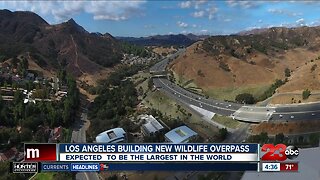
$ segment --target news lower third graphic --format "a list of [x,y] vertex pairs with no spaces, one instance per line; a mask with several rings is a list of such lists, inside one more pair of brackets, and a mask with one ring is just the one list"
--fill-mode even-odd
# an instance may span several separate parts
[[228,161],[235,162],[246,162],[259,161],[258,153],[259,149],[258,144],[59,144],[59,160],[67,162],[82,161],[109,162],[187,162],[185,161],[194,162],[210,162],[215,161],[224,162]]
[[218,143],[206,144],[203,143],[199,144],[102,144],[88,143],[84,144],[71,143],[67,144],[25,144],[25,162],[15,162],[11,163],[10,171],[14,173],[57,172],[63,171],[68,172],[89,172],[112,171],[252,171],[275,172],[298,172],[298,162],[291,161],[299,156],[299,149],[294,146],[287,146],[283,144],[279,144],[275,145],[269,144],[262,145],[261,150],[259,144],[244,143],[242,144],[222,144]]

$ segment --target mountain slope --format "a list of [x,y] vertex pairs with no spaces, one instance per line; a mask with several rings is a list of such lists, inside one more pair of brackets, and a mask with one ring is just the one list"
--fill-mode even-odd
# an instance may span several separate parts
[[[245,35],[215,36],[210,37],[189,47],[186,52],[170,64],[170,68],[174,73],[177,81],[182,84],[192,84],[203,89],[205,93],[214,97],[224,99],[233,100],[237,94],[245,92],[253,93],[257,97],[261,95],[277,79],[285,79],[285,69],[288,68],[292,71],[291,74],[299,73],[298,69],[308,63],[314,64],[310,59],[316,59],[320,54],[320,27],[301,27],[299,28],[271,28],[260,32],[256,34]],[[305,83],[300,85],[302,86],[297,85],[293,88],[285,88],[288,89],[306,89],[309,83]],[[293,76],[289,79],[288,86],[291,82],[297,82],[293,79],[300,76]],[[320,86],[313,85],[312,88],[320,88]]]
[[160,35],[145,37],[136,38],[134,37],[117,37],[117,39],[131,43],[136,45],[145,46],[188,46],[197,41],[201,39],[203,37],[199,37],[195,35],[190,34],[188,35],[179,34],[177,35]]
[[119,42],[109,34],[103,35],[99,35],[87,32],[84,28],[80,26],[72,19],[64,23],[56,25],[50,25],[39,16],[34,13],[28,12],[13,12],[6,10],[0,10],[0,55],[6,57],[7,59],[22,53],[29,52],[32,57],[39,65],[47,68],[48,69],[56,69],[59,67],[66,67],[69,72],[76,76],[80,76],[86,73],[91,74],[100,70],[106,67],[111,67],[116,64],[119,63],[122,56],[122,51]]

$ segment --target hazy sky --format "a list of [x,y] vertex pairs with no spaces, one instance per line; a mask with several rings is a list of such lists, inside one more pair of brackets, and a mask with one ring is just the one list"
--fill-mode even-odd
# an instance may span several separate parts
[[312,26],[320,25],[320,2],[304,1],[225,1],[203,0],[181,1],[162,1],[164,0],[136,1],[132,0],[128,1],[58,1],[18,1],[0,1],[0,9],[8,9],[13,11],[22,10],[32,11],[38,14],[51,24],[61,23],[71,18],[90,32],[98,32],[103,33],[108,32],[115,36],[146,36],[158,34],[172,34],[184,33],[207,34],[229,34],[251,29],[278,26],[286,26],[290,27],[307,25]]

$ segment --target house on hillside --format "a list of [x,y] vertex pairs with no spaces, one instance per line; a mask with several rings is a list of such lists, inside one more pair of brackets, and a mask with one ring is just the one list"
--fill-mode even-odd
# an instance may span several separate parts
[[141,131],[144,136],[152,136],[156,134],[157,133],[158,133],[165,129],[164,128],[161,124],[161,123],[156,120],[152,115],[141,115],[139,118],[144,121],[144,123],[141,127]]
[[26,76],[26,79],[32,81],[36,80],[35,79],[35,74],[30,72],[28,72]]
[[60,126],[58,127],[57,127],[52,130],[51,129],[50,136],[48,142],[49,143],[60,142],[62,135],[62,127]]
[[55,77],[52,77],[52,84],[51,82],[52,89],[56,90],[56,91],[60,88],[59,83],[60,82],[59,78]]
[[8,150],[3,153],[0,153],[0,161],[10,161],[15,159],[15,157],[19,154],[17,149],[14,147],[12,147],[12,148]]
[[96,140],[97,143],[122,143],[127,141],[126,132],[122,129],[124,128],[115,128],[103,132],[97,135]]
[[171,143],[176,143],[174,144],[181,143],[187,143],[192,140],[196,138],[198,135],[198,134],[186,126],[181,126],[171,130],[171,131],[165,134],[165,141]]
[[10,64],[6,62],[2,63],[1,62],[0,67],[3,69],[10,69]]

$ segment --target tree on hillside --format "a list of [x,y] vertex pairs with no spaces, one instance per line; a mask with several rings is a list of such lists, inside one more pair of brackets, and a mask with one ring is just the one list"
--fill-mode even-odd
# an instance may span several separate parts
[[316,134],[314,133],[309,135],[309,140],[311,145],[315,146],[319,145],[320,142],[319,139],[320,141],[319,136],[320,138],[319,134]]
[[138,89],[138,94],[139,96],[143,96],[144,92],[143,88],[140,86]]
[[225,140],[228,134],[228,130],[226,128],[223,128],[219,129],[219,138],[221,141]]
[[302,97],[305,101],[306,98],[307,100],[310,95],[311,95],[311,91],[307,89],[302,92]]
[[291,76],[291,72],[289,68],[286,68],[285,71],[285,77],[290,77]]
[[153,89],[153,79],[151,78],[149,78],[148,83],[148,87],[150,90]]
[[16,68],[17,68],[17,67],[19,60],[17,57],[18,56],[15,56],[13,57],[11,62],[13,67]]
[[275,138],[274,144],[284,143],[284,134],[282,133],[280,133],[276,135]]
[[2,110],[3,104],[3,99],[1,94],[0,96],[0,112]]
[[148,49],[145,49],[145,48],[141,46],[142,47],[132,44],[131,44],[127,42],[121,42],[121,46],[123,51],[128,54],[133,54],[137,56],[144,57],[150,57],[151,55],[151,53],[146,50]]
[[248,137],[248,142],[251,143],[257,143],[264,144],[268,143],[269,140],[268,133],[264,132],[259,133],[261,134],[256,135],[252,135]]
[[246,93],[241,93],[243,94],[238,94],[235,99],[236,101],[240,103],[253,104],[255,103],[255,100],[252,94]]
[[311,68],[311,72],[312,72],[317,68],[317,64],[314,64]]
[[260,143],[263,144],[267,143],[269,140],[268,133],[266,132],[261,132],[260,135]]

